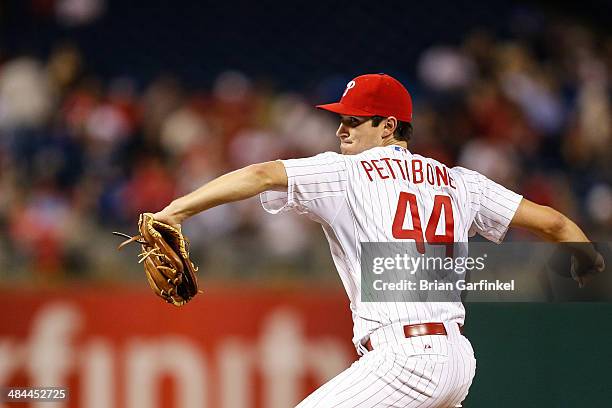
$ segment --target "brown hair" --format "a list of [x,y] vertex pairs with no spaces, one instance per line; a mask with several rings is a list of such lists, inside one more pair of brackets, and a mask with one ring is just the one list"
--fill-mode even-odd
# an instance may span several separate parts
[[[408,142],[412,136],[413,130],[412,124],[409,122],[399,121],[398,119],[398,123],[393,135],[396,140]],[[371,118],[373,127],[378,127],[379,125],[385,117],[381,116],[374,116]]]

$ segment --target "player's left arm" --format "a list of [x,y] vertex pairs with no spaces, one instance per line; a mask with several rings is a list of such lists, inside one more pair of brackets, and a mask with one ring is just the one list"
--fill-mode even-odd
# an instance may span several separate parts
[[166,208],[154,214],[155,219],[173,225],[179,225],[186,219],[210,208],[227,203],[246,199],[268,190],[286,189],[288,182],[287,174],[283,163],[279,161],[272,161],[251,165],[223,175],[213,180],[194,191],[171,202]]
[[[604,271],[605,266],[603,256],[599,254],[586,235],[571,219],[551,207],[540,205],[523,198],[520,203],[509,226],[514,226],[526,229],[536,234],[547,241],[568,243],[573,252],[581,261],[584,267],[591,269],[595,273]],[[582,285],[585,283],[587,274],[576,279]]]

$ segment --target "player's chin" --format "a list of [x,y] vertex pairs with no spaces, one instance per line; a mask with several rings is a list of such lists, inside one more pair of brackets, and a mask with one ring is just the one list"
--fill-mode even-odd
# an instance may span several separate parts
[[358,154],[359,152],[356,146],[352,142],[346,143],[345,144],[344,142],[340,144],[340,150],[342,154],[347,155],[351,155]]

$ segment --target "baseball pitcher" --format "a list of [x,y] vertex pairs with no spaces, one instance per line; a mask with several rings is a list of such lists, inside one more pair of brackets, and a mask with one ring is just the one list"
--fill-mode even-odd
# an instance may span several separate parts
[[[340,123],[336,134],[339,139],[341,154],[327,152],[312,157],[255,164],[219,177],[195,191],[175,200],[160,212],[153,214],[153,219],[178,227],[187,218],[217,205],[244,199],[260,194],[264,210],[274,214],[290,210],[305,215],[322,225],[335,264],[349,299],[354,325],[353,341],[360,358],[347,369],[321,387],[299,404],[299,408],[434,407],[461,407],[474,377],[476,364],[471,343],[462,335],[466,311],[461,302],[364,302],[361,298],[361,242],[409,242],[418,245],[468,241],[468,237],[477,233],[494,242],[501,242],[510,226],[523,227],[552,242],[590,242],[582,230],[568,218],[551,208],[535,204],[474,171],[459,167],[449,168],[433,159],[417,155],[407,149],[412,130],[412,102],[408,91],[396,79],[384,74],[361,75],[349,82],[339,102],[317,107],[338,114]],[[591,245],[582,245],[577,250],[581,262],[573,275],[581,286],[595,273],[604,270],[603,259]]]

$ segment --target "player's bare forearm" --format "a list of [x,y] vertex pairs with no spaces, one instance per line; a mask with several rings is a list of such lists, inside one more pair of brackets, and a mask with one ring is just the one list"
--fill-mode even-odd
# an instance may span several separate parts
[[267,190],[287,188],[287,175],[283,164],[279,160],[251,165],[218,177],[196,190],[182,197],[176,199],[161,211],[154,215],[155,219],[162,220],[174,225],[182,223],[185,219],[198,213],[219,205],[249,198]]

